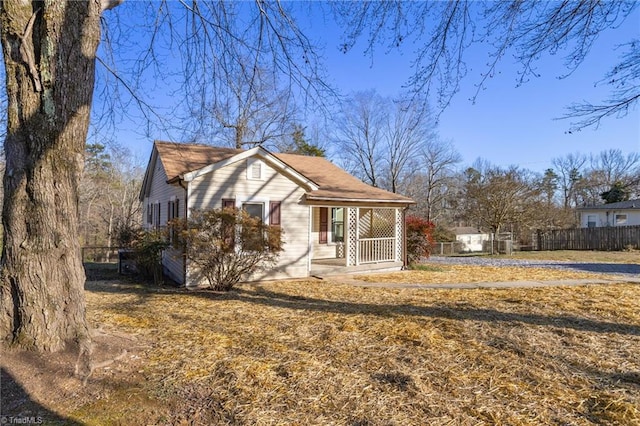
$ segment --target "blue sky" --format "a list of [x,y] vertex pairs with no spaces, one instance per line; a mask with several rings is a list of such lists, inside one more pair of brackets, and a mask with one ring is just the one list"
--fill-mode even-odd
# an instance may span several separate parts
[[[604,119],[598,129],[590,128],[569,134],[570,120],[555,120],[565,114],[565,108],[572,103],[584,101],[598,102],[607,98],[609,87],[593,87],[618,60],[620,52],[614,50],[617,45],[635,38],[640,39],[640,10],[636,9],[634,15],[629,17],[621,28],[602,33],[585,62],[568,78],[560,80],[558,76],[564,74],[562,51],[552,57],[543,57],[536,65],[541,76],[517,88],[518,66],[506,55],[498,69],[500,73],[486,83],[487,88],[480,93],[474,105],[469,99],[474,93],[487,58],[477,54],[470,56],[468,63],[470,70],[459,92],[441,115],[438,129],[441,138],[452,142],[463,158],[463,165],[469,165],[479,157],[501,166],[516,165],[536,171],[542,171],[551,166],[551,159],[575,152],[587,154],[613,148],[620,149],[626,153],[640,151],[640,108],[636,108],[625,117]],[[329,81],[343,93],[373,89],[382,95],[394,96],[399,94],[412,72],[410,66],[411,52],[387,52],[381,47],[373,58],[363,55],[361,45],[344,55],[338,49],[341,32],[337,27],[323,19],[314,20],[312,15],[309,35],[323,44]],[[150,140],[124,129],[119,138],[127,140],[132,152],[146,163],[151,147]],[[130,127],[142,126],[132,119]]]
[[[640,10],[636,10],[620,28],[602,34],[584,63],[569,78],[559,79],[564,73],[562,51],[555,56],[541,58],[537,65],[540,76],[516,88],[519,66],[507,55],[499,67],[499,74],[487,82],[486,87],[473,103],[468,99],[474,95],[487,58],[479,55],[471,56],[468,64],[471,69],[451,104],[440,116],[439,131],[441,139],[450,140],[463,157],[463,164],[468,165],[480,157],[500,166],[516,165],[536,171],[543,171],[551,166],[551,159],[577,152],[587,154],[613,148],[627,153],[640,151],[640,110],[638,106],[624,118],[610,118],[603,120],[598,128],[588,128],[569,134],[570,120],[556,120],[566,114],[565,108],[571,104],[586,101],[597,103],[607,98],[609,91],[607,86],[593,87],[618,61],[620,52],[616,46],[633,38],[640,39]],[[327,42],[329,72],[338,87],[346,91],[375,89],[382,95],[394,96],[399,93],[411,74],[410,63],[411,55],[394,52],[385,55],[382,48],[372,60],[362,55],[357,49],[344,56],[336,50],[338,35],[334,32]]]

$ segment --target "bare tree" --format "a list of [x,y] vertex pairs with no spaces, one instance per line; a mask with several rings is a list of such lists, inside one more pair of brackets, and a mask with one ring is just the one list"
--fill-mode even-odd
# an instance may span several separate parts
[[394,108],[387,118],[384,157],[386,180],[386,187],[394,193],[398,192],[400,184],[414,173],[419,163],[417,159],[421,153],[421,148],[435,137],[435,123],[425,103],[410,102],[406,100],[394,101]]
[[620,182],[631,185],[640,175],[640,152],[632,152],[626,155],[619,149],[609,149],[600,152],[599,154],[591,156],[591,168],[595,170],[600,170],[602,171],[607,184],[611,185],[616,182]]
[[228,76],[227,84],[219,88],[212,105],[204,110],[194,112],[199,116],[195,121],[199,128],[196,132],[196,140],[202,139],[206,142],[214,141],[232,146],[238,149],[260,145],[273,144],[292,133],[295,120],[295,108],[290,91],[277,88],[278,81],[273,74],[256,66],[250,75],[240,70],[233,76]]
[[590,157],[590,166],[588,171],[585,176],[585,190],[589,197],[584,200],[587,204],[598,204],[603,202],[602,195],[614,188],[624,191],[630,196],[638,196],[638,187],[640,183],[640,152],[632,152],[625,156],[621,150],[617,149],[608,149]]
[[347,168],[366,182],[394,192],[405,189],[409,179],[417,170],[422,149],[427,142],[436,137],[435,122],[425,102],[415,102],[405,99],[394,100],[388,97],[382,97],[373,90],[369,91],[356,93],[345,102],[336,124],[332,138],[341,151],[341,159]]
[[80,182],[79,193],[80,237],[83,244],[88,245],[101,245],[112,247],[118,236],[118,232],[135,228],[141,224],[140,212],[141,206],[138,197],[143,176],[143,169],[134,160],[130,152],[127,148],[114,143],[107,146],[97,143],[87,144],[84,174]]
[[[78,194],[96,74],[96,51],[101,39],[101,18],[108,25],[112,17],[102,12],[119,4],[120,0],[74,1],[39,0],[30,2],[8,0],[0,3],[0,29],[5,70],[8,119],[5,143],[6,169],[4,180],[2,278],[0,290],[0,339],[27,349],[57,351],[74,341],[80,344],[82,355],[90,354],[90,339],[85,315],[84,278],[78,236]],[[245,55],[237,56],[238,49],[253,53],[256,64],[269,63],[268,69],[286,76],[289,88],[299,87],[312,97],[325,88],[318,81],[318,62],[311,44],[294,22],[281,2],[230,3],[209,1],[148,3],[126,2],[126,7],[141,8],[141,17],[147,19],[148,38],[151,48],[142,50],[136,61],[129,61],[128,69],[141,85],[149,69],[164,77],[160,51],[179,54],[186,103],[209,105],[206,88],[223,83],[227,64],[244,60]],[[116,57],[107,55],[98,61],[129,94],[135,95],[135,87],[118,73]],[[143,111],[149,111],[142,97],[133,97]]]
[[596,84],[609,84],[612,88],[609,98],[598,104],[587,102],[570,104],[566,118],[579,119],[574,126],[575,130],[590,126],[598,126],[602,119],[608,117],[622,117],[628,114],[629,110],[635,108],[640,98],[640,40],[635,40],[620,46],[627,49],[621,58],[620,62]]
[[563,157],[553,158],[552,163],[559,178],[559,184],[562,195],[562,206],[567,209],[577,206],[578,202],[578,190],[580,181],[584,172],[584,167],[587,162],[587,157],[579,153],[574,153]]
[[417,172],[412,178],[407,193],[418,202],[417,208],[427,220],[436,223],[445,222],[452,223],[452,217],[446,213],[451,207],[452,202],[451,198],[457,196],[456,185],[456,165],[461,162],[462,158],[451,142],[433,138],[426,141],[418,157]]
[[[564,54],[566,71],[559,77],[566,78],[581,65],[601,33],[619,27],[640,4],[633,1],[612,1],[604,2],[595,0],[552,2],[538,0],[526,1],[474,2],[468,1],[434,2],[405,2],[400,0],[384,2],[331,2],[336,18],[347,31],[341,49],[346,52],[353,48],[358,40],[365,38],[365,53],[373,55],[376,48],[399,49],[408,44],[415,45],[414,73],[408,84],[419,94],[436,93],[440,109],[445,108],[459,89],[461,80],[468,74],[466,59],[468,49],[475,44],[489,49],[487,65],[477,84],[475,99],[491,77],[497,72],[500,61],[506,56],[513,55],[522,67],[517,80],[518,85],[537,75],[536,61],[544,55]],[[628,42],[621,60],[602,81],[613,86],[610,99],[601,104],[588,103],[570,106],[568,117],[579,119],[572,128],[576,129],[597,123],[604,117],[625,115],[637,102],[640,96],[640,43],[635,40]]]
[[515,167],[504,169],[495,166],[481,167],[476,163],[474,167],[468,169],[465,173],[467,177],[464,190],[465,208],[465,217],[474,225],[490,229],[494,233],[502,232],[506,224],[519,227],[524,227],[533,221],[535,214],[535,201],[539,200],[541,192],[535,183],[534,177],[531,172]]
[[374,186],[379,186],[382,173],[381,169],[383,160],[385,121],[389,114],[388,102],[374,91],[356,93],[346,102],[336,123],[334,138],[342,153],[342,159],[350,163],[351,167],[347,167],[364,181]]

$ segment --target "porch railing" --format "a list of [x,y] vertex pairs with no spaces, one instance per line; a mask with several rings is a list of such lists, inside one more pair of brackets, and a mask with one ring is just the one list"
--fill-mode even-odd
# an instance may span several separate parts
[[385,261],[395,261],[395,237],[391,237],[389,238],[362,238],[358,240],[359,248],[359,263],[369,263]]

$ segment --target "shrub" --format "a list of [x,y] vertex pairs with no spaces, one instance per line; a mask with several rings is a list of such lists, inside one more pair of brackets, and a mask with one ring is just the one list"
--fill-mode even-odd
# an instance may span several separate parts
[[407,245],[407,251],[408,261],[410,265],[417,263],[424,257],[429,257],[430,254],[433,247],[433,232],[435,227],[433,223],[417,216],[407,216],[406,221]]
[[234,209],[210,209],[206,210],[192,210],[189,220],[180,219],[172,222],[172,226],[185,246],[187,259],[198,268],[208,282],[210,289],[218,291],[228,291],[242,279],[260,269],[274,265],[282,249],[281,231],[279,227],[269,226],[258,219],[250,216],[245,212]]
[[120,247],[129,248],[133,248],[134,244],[141,239],[144,232],[146,232],[143,228],[136,224],[137,225],[118,223],[117,222],[114,228],[114,233],[116,244]]
[[166,232],[162,230],[140,230],[132,236],[130,243],[134,253],[134,257],[138,271],[144,278],[149,279],[153,278],[153,282],[157,285],[162,283],[162,253],[169,245]]

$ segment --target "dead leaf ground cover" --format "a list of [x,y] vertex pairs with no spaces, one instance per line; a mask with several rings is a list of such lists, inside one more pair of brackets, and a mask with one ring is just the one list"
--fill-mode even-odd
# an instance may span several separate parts
[[60,399],[31,393],[31,398],[59,417],[87,425],[128,424],[232,424],[441,425],[640,424],[640,285],[626,284],[535,289],[469,290],[370,289],[320,281],[297,281],[242,285],[230,293],[195,292],[147,288],[123,281],[103,280],[88,283],[87,298],[89,320],[94,327],[130,336],[140,343],[136,359],[95,374],[87,384],[93,398]]

